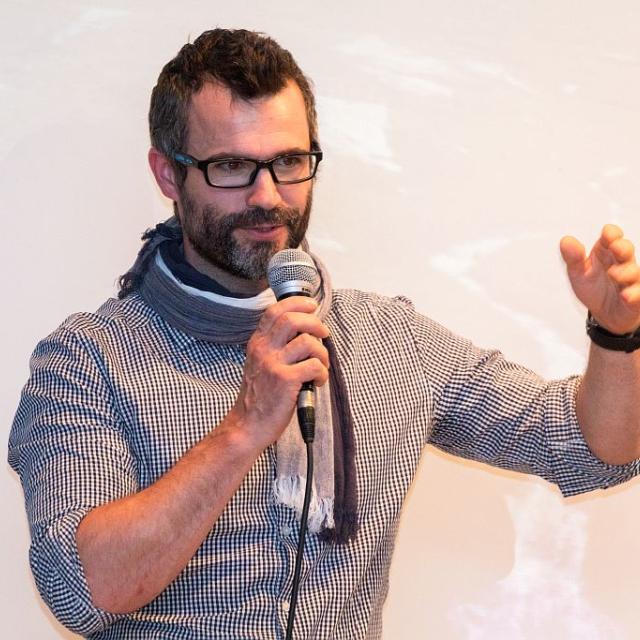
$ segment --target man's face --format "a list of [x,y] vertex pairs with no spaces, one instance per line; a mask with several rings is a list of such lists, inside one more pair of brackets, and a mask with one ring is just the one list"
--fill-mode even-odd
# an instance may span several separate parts
[[[209,187],[201,171],[190,169],[180,193],[178,207],[184,233],[185,256],[190,263],[198,269],[219,279],[226,274],[236,278],[254,281],[264,281],[267,263],[272,255],[281,249],[298,246],[304,237],[309,221],[312,196],[312,181],[289,185],[276,185],[267,170],[260,170],[253,185],[236,189],[222,189]],[[277,95],[248,102],[233,99],[227,88],[208,82],[193,98],[189,114],[189,140],[186,152],[201,160],[216,157],[243,157],[265,160],[286,152],[310,151],[310,144],[306,112],[302,94],[295,83],[290,83]]]

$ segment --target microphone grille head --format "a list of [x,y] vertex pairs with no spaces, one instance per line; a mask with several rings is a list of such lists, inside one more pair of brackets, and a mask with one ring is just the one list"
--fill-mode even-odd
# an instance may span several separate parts
[[320,287],[321,279],[313,259],[305,252],[299,249],[286,249],[277,253],[271,258],[267,270],[267,277],[269,284],[278,300],[291,295],[315,296]]

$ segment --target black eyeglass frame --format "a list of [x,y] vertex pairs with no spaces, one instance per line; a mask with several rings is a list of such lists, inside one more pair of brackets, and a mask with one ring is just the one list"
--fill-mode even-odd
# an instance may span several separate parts
[[[202,171],[206,182],[211,188],[230,189],[241,189],[250,186],[254,183],[259,171],[264,168],[268,169],[274,183],[286,185],[301,183],[312,179],[315,177],[319,164],[323,158],[323,152],[319,150],[314,151],[290,153],[280,154],[268,160],[263,161],[252,158],[242,157],[231,157],[200,160],[188,154],[182,153],[175,153],[173,157],[175,161],[187,167],[197,168]],[[224,186],[211,183],[208,174],[208,165],[219,162],[228,162],[231,161],[245,161],[254,163],[257,166],[250,176],[247,184],[240,186]],[[291,157],[299,157],[301,156],[312,156],[316,158],[315,166],[311,175],[303,179],[289,180],[279,180],[273,168],[273,163],[282,158]]]

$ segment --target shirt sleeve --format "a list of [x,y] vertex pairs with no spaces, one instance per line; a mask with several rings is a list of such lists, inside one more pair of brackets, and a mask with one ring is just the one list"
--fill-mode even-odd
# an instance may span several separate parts
[[31,375],[23,391],[9,439],[9,462],[21,477],[31,535],[30,562],[37,587],[43,599],[59,621],[73,632],[88,635],[104,629],[121,617],[94,607],[76,547],[76,530],[83,517],[94,507],[132,493],[138,490],[134,461],[127,445],[108,385],[105,367],[91,342],[62,327],[38,345],[31,358]]
[[600,488],[604,489],[629,480],[640,472],[640,459],[624,465],[614,465],[603,462],[591,452],[583,436],[576,416],[575,397],[581,378],[576,376],[561,380],[547,381],[526,368],[507,361],[499,351],[480,349],[408,307],[417,347],[423,364],[425,377],[432,386],[434,419],[429,438],[431,444],[451,454],[511,470],[538,475],[557,485],[565,497]]

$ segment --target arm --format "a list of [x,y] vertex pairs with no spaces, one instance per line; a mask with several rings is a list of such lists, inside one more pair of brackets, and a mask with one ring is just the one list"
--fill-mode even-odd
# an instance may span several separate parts
[[78,552],[95,606],[112,613],[126,613],[144,606],[160,593],[180,572],[193,556],[260,453],[259,447],[246,432],[239,416],[233,410],[215,429],[183,456],[173,468],[152,485],[137,493],[97,507],[90,511],[81,522],[76,533]]
[[312,313],[317,305],[311,299],[290,298],[276,304],[266,312],[248,345],[242,386],[235,406],[216,428],[182,457],[176,465],[154,484],[137,493],[95,508],[81,521],[76,534],[78,552],[95,605],[112,613],[128,612],[144,606],[166,588],[191,559],[260,453],[278,438],[289,422],[302,381],[314,380],[319,386],[327,381],[328,355],[318,338],[327,337],[328,329]]
[[588,366],[576,398],[576,411],[583,434],[592,451],[603,461],[612,464],[624,464],[640,457],[640,351],[629,354],[606,350],[592,343],[590,350]]
[[[576,398],[576,413],[586,441],[593,452],[605,462],[613,464],[623,464],[640,457],[640,351],[629,353],[611,351],[592,344],[587,369]],[[614,225],[606,225],[588,257],[582,245],[572,237],[563,237],[560,248],[572,287],[577,297],[591,312],[600,325],[613,333],[624,334],[634,332],[640,325],[640,269],[636,263],[633,244],[623,237],[623,231]]]
[[[640,460],[624,465],[607,464],[593,454],[586,442],[576,416],[576,394],[582,380],[577,376],[549,382],[526,368],[506,360],[499,351],[482,349],[408,308],[407,311],[420,365],[416,370],[421,374],[417,379],[428,386],[427,412],[429,423],[427,442],[451,454],[510,470],[537,475],[557,485],[565,497],[589,491],[608,488],[629,480],[640,473]],[[420,398],[418,390],[413,395]]]

